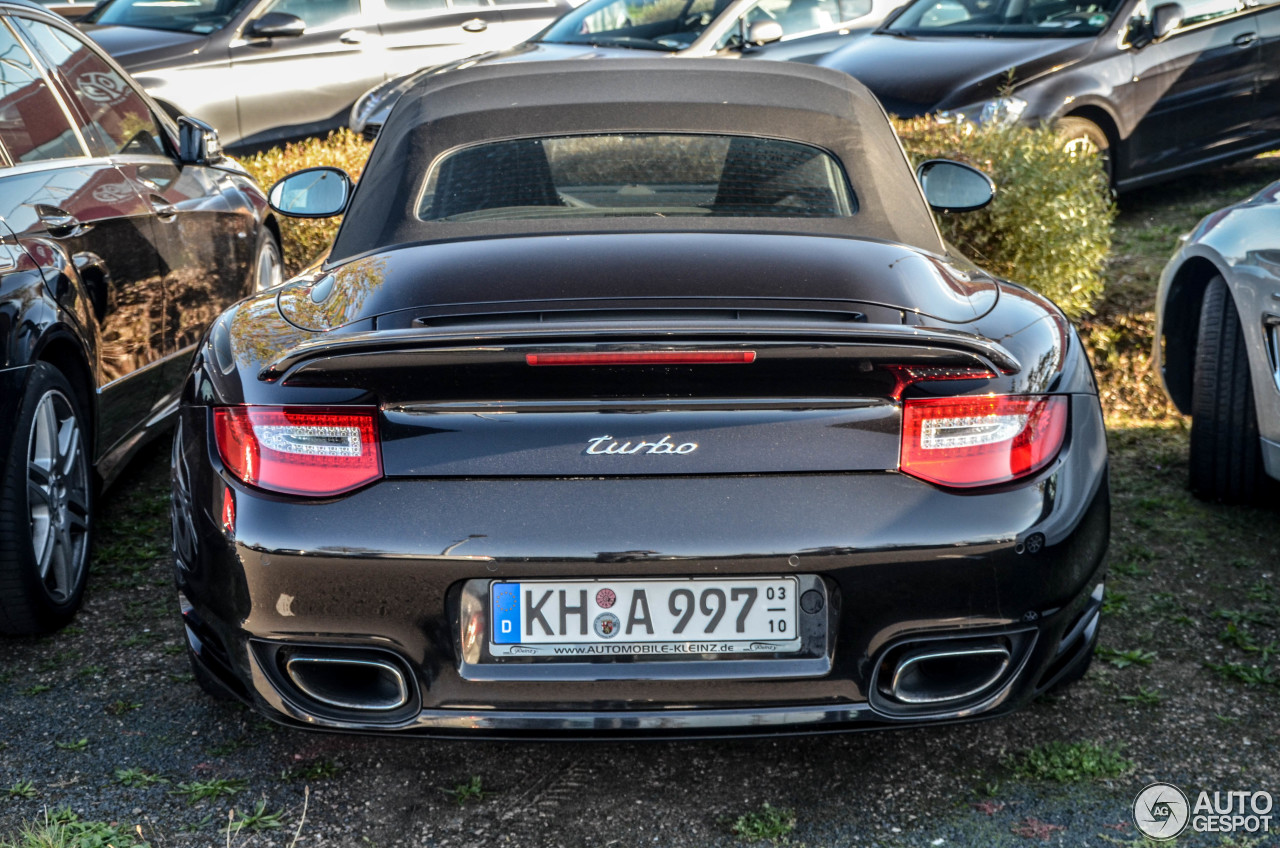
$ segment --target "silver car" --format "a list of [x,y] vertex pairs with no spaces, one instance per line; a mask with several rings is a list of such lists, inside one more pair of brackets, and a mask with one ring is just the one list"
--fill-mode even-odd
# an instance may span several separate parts
[[258,145],[335,129],[343,124],[354,101],[370,87],[420,67],[507,47],[527,38],[572,7],[564,0],[108,0],[77,21],[77,25],[111,54],[171,115],[190,114],[214,126],[227,146]]
[[781,60],[811,63],[873,29],[903,0],[588,0],[530,39],[516,46],[449,65],[423,66],[422,70],[373,87],[355,103],[348,127],[370,139],[375,138],[398,98],[425,76],[459,68],[513,62],[630,57],[731,58]]
[[1166,392],[1179,411],[1191,415],[1190,481],[1193,491],[1202,498],[1230,503],[1256,500],[1272,480],[1280,478],[1280,181],[1247,199],[1206,216],[1183,241],[1162,274],[1158,293],[1155,356]]

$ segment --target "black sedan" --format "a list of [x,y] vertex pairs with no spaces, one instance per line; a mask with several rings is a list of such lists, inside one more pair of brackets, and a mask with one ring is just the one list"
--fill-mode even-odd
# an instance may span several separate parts
[[1192,418],[1190,445],[1190,481],[1193,491],[1206,499],[1227,502],[1246,502],[1260,499],[1280,478],[1280,235],[1280,183],[1275,183],[1249,198],[1208,215],[1184,238],[1162,274],[1158,292],[1155,358],[1167,394],[1178,409]]
[[1122,190],[1168,178],[1189,170],[1280,146],[1280,4],[1201,0],[1184,4],[1152,0],[914,0],[871,35],[821,59],[819,64],[845,71],[866,84],[892,113],[904,118],[938,112],[946,120],[1046,122],[1057,125],[1069,144],[1106,151],[1114,184]]
[[849,76],[803,65],[676,59],[494,65],[426,80],[405,96],[386,125],[354,195],[342,171],[315,168],[286,177],[268,193],[278,210],[312,216],[347,213],[324,267],[224,313],[203,343],[183,396],[173,475],[177,582],[197,675],[209,691],[236,696],[285,724],[343,730],[600,736],[631,731],[673,735],[843,729],[999,715],[1084,672],[1096,637],[1109,523],[1106,444],[1094,379],[1079,338],[1051,302],[947,254],[928,206],[961,211],[990,201],[991,181],[964,165],[936,160],[920,166],[923,191],[878,103]]
[[170,424],[193,348],[212,318],[245,294],[283,279],[275,221],[257,184],[233,162],[220,157],[214,132],[187,118],[175,127],[115,64],[59,17],[23,0],[0,0],[0,458],[0,633],[28,633],[60,627],[74,614],[84,590],[97,493],[144,442]]
[[218,129],[228,146],[258,146],[342,127],[355,100],[372,86],[415,69],[506,47],[528,38],[571,7],[566,0],[324,0],[107,0],[76,23],[125,67],[172,114],[195,115]]

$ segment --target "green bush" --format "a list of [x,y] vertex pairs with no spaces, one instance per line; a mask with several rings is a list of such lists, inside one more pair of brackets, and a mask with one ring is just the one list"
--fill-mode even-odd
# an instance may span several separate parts
[[1074,320],[1090,313],[1104,291],[1103,268],[1109,252],[1115,210],[1100,162],[1096,156],[1065,153],[1061,139],[1049,128],[943,125],[928,117],[896,123],[905,148],[916,164],[930,158],[947,158],[968,163],[989,174],[997,185],[997,196],[990,206],[977,212],[938,215],[943,235],[968,257],[992,273],[1026,285],[1050,297]]
[[[1096,157],[1068,155],[1051,129],[983,128],[939,124],[926,117],[896,124],[905,146],[915,163],[930,158],[949,158],[973,164],[991,175],[998,185],[997,197],[988,208],[972,213],[938,216],[944,235],[965,254],[994,274],[1028,285],[1052,298],[1073,320],[1091,312],[1103,289],[1103,265],[1111,246],[1111,224],[1116,212]],[[250,156],[242,162],[265,188],[294,170],[322,165],[341,167],[358,179],[368,157],[371,144],[343,128],[323,140],[311,139]],[[319,256],[332,239],[340,218],[317,220],[286,219],[282,222],[285,262],[290,273],[295,273]]]
[[[258,181],[266,191],[278,180],[294,171],[309,167],[330,166],[342,168],[357,181],[367,161],[371,145],[358,135],[344,128],[331,133],[326,139],[308,139],[241,158],[241,163]],[[294,274],[314,261],[330,245],[341,219],[336,217],[328,219],[281,218],[282,245],[287,273]]]

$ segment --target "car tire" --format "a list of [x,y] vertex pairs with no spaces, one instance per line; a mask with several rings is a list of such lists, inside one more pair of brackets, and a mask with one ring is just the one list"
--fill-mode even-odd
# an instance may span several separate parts
[[281,248],[274,235],[269,229],[263,228],[254,255],[253,275],[254,293],[276,286],[284,280],[284,265]]
[[1255,500],[1264,481],[1260,441],[1247,352],[1242,328],[1232,296],[1223,278],[1219,274],[1210,281],[1203,297],[1195,355],[1192,395],[1190,449],[1190,485],[1193,492],[1203,499],[1225,503],[1241,503]]
[[1056,120],[1055,131],[1062,140],[1064,150],[1070,153],[1078,151],[1096,153],[1101,159],[1108,181],[1113,181],[1113,167],[1109,137],[1098,125],[1087,119],[1077,116],[1068,116]]
[[14,419],[7,423],[15,434],[10,452],[0,472],[0,633],[35,634],[58,629],[70,622],[81,602],[87,577],[93,525],[94,494],[83,414],[75,391],[61,371],[46,362],[35,363]]

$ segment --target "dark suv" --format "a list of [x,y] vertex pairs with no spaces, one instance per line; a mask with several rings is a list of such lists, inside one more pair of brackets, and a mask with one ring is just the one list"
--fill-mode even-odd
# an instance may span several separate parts
[[190,118],[174,123],[108,58],[61,18],[26,0],[0,0],[0,633],[31,633],[56,628],[71,619],[83,595],[97,493],[147,439],[167,424],[177,404],[177,387],[207,321],[250,291],[279,282],[282,266],[276,226],[257,183],[235,163],[220,156],[215,132]]

